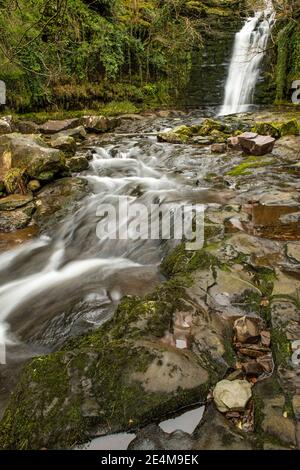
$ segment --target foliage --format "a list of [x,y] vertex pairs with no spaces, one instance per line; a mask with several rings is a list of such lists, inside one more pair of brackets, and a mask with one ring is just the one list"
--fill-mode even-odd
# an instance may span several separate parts
[[176,97],[187,83],[191,66],[191,53],[193,48],[201,46],[201,36],[198,31],[199,17],[202,10],[202,2],[181,0],[0,0],[0,79],[5,80],[9,89],[8,97],[10,106],[18,110],[35,110],[45,106],[53,108],[66,105],[63,96],[67,95],[68,107],[78,107],[78,101],[84,101],[83,106],[94,106],[95,102],[106,102],[112,99],[124,100],[133,98],[136,103],[146,100],[150,102],[157,100],[164,102],[171,96]]

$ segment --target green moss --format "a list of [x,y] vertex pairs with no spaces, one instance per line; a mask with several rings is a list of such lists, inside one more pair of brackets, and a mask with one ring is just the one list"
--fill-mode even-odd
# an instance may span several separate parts
[[272,350],[275,360],[277,366],[287,367],[290,362],[291,354],[291,346],[290,342],[287,338],[283,330],[279,327],[275,328],[273,327],[271,332],[271,336]]
[[185,248],[185,243],[180,243],[170,255],[169,255],[162,261],[161,268],[162,273],[168,276],[173,276],[177,274],[187,274],[191,273],[196,270],[201,269],[208,269],[219,264],[218,259],[204,249],[197,251],[187,251]]
[[253,156],[252,157],[248,157],[245,161],[228,172],[227,175],[236,177],[239,176],[244,176],[253,174],[251,173],[253,172],[247,170],[261,168],[273,165],[275,163],[275,159],[270,159],[266,160],[261,157],[257,157]]
[[25,173],[24,169],[16,168],[12,168],[6,172],[3,179],[3,183],[8,194],[12,194],[16,192],[17,190],[23,193],[26,192],[26,180]]

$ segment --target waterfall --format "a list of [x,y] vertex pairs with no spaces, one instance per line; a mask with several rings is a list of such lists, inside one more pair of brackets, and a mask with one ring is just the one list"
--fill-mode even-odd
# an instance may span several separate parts
[[247,19],[242,29],[236,34],[234,48],[225,89],[225,99],[219,115],[228,115],[248,111],[249,107],[253,102],[253,98],[256,84],[259,78],[261,64],[264,57],[272,26],[274,25],[275,19],[275,13],[271,0],[265,0],[265,10],[257,11],[254,16]]

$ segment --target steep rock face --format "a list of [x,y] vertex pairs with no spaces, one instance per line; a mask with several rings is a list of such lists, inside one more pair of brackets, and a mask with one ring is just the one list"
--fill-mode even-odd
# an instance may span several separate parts
[[199,51],[195,51],[192,59],[193,65],[190,82],[183,99],[184,104],[192,106],[207,105],[221,105],[223,101],[225,84],[231,57],[235,35],[242,25],[244,20],[240,15],[245,2],[237,0],[227,2],[223,1],[208,1],[204,2],[206,14],[203,21],[206,25],[205,31],[203,48]]

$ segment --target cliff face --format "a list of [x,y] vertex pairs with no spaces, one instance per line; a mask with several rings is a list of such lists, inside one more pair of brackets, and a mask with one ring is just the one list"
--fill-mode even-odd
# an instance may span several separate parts
[[225,84],[227,76],[236,32],[240,29],[245,19],[241,15],[245,2],[241,1],[228,1],[226,2],[218,2],[218,8],[214,7],[208,7],[208,14],[206,20],[206,26],[204,36],[204,47],[199,51],[195,51],[193,58],[193,65],[189,84],[183,99],[185,105],[191,106],[210,105],[221,105],[223,101]]

